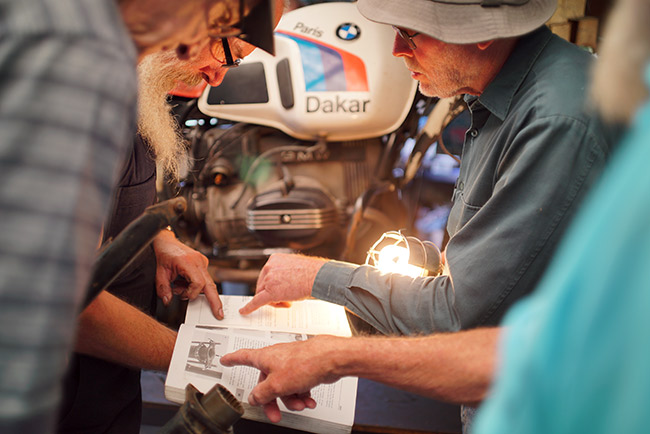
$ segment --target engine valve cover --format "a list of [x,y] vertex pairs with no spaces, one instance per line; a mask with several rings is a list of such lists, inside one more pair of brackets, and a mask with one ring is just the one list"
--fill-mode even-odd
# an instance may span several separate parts
[[246,225],[249,230],[266,243],[275,246],[284,246],[303,249],[320,244],[332,236],[343,237],[338,208],[332,198],[321,189],[304,186],[295,186],[288,190],[282,180],[269,189],[255,196],[248,205],[246,220]]

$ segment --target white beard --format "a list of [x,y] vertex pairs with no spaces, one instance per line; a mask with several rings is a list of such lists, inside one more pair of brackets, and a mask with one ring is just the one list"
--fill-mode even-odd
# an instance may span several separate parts
[[174,179],[178,179],[180,169],[187,164],[188,156],[187,147],[183,138],[178,124],[174,118],[168,99],[168,94],[176,85],[180,81],[192,86],[199,85],[203,79],[199,76],[185,71],[183,62],[177,60],[173,52],[161,52],[145,56],[138,66],[139,87],[138,102],[138,132],[149,147],[153,151],[158,168],[166,175]]

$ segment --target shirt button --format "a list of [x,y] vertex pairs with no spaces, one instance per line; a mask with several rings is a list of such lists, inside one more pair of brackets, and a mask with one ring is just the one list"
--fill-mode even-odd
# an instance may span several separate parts
[[474,136],[474,138],[478,136],[478,130],[476,129],[470,129],[469,133],[473,138]]
[[458,183],[458,187],[457,187],[459,191],[462,191],[464,189],[464,185],[463,181],[461,181]]

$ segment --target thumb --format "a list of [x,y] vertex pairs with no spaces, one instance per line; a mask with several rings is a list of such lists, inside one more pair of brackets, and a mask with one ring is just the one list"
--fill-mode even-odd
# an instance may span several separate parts
[[256,294],[251,301],[241,308],[239,311],[240,314],[245,315],[249,314],[253,312],[259,308],[273,302],[272,296],[268,291],[263,291]]
[[258,406],[261,405],[266,405],[270,403],[276,403],[276,398],[280,396],[273,393],[271,388],[269,384],[269,378],[267,375],[261,374],[258,384],[252,389],[249,395],[249,404]]

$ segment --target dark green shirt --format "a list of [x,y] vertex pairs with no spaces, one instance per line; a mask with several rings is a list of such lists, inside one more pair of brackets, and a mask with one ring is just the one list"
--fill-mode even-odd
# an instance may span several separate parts
[[544,27],[521,38],[500,72],[479,97],[466,96],[471,115],[471,125],[466,134],[459,177],[456,184],[447,229],[451,238],[445,250],[449,274],[434,278],[414,278],[380,273],[371,267],[332,262],[323,267],[317,276],[313,291],[313,296],[344,305],[384,333],[412,334],[455,330],[496,324],[512,303],[533,290],[542,275],[563,232],[586,192],[600,175],[615,139],[586,108],[587,77],[593,56],[554,35]]

